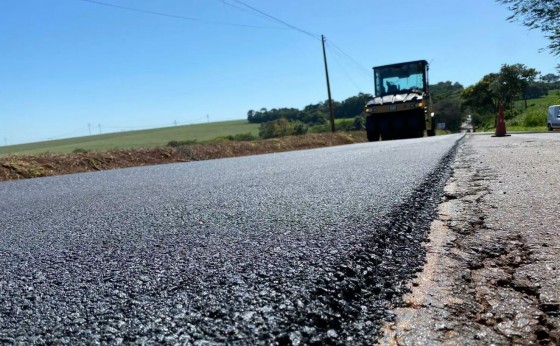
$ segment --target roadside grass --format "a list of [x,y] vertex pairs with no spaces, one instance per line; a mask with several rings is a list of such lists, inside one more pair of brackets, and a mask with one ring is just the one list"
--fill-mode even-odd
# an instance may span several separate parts
[[507,125],[506,130],[509,132],[546,132],[548,131],[546,126],[531,126],[511,125]]
[[[527,103],[529,107],[531,106],[542,105],[547,106],[547,107],[554,104],[558,104],[559,101],[560,103],[560,90],[549,90],[548,95],[544,96],[540,98],[533,99],[529,99],[528,98]],[[516,101],[516,107],[519,108],[524,108],[524,102],[525,101],[521,100],[520,101]]]
[[[534,99],[528,99],[527,102],[528,107],[526,109],[524,100],[515,101],[513,109],[513,116],[509,119],[506,118],[506,128],[508,132],[524,131],[541,132],[547,132],[546,119],[549,105],[560,104],[560,90],[550,90],[547,96]],[[486,126],[480,126],[476,130],[480,132],[489,131],[494,131],[495,127],[492,120],[491,124],[487,124]],[[511,110],[506,112],[506,117],[511,114]]]

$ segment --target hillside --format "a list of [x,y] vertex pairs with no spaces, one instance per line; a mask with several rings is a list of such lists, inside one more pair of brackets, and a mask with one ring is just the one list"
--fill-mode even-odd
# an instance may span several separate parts
[[70,153],[78,149],[85,151],[105,151],[119,149],[152,148],[166,145],[171,141],[193,141],[202,142],[225,136],[249,133],[257,137],[259,124],[250,124],[245,120],[237,120],[235,121],[217,122],[134,131],[123,132],[56,140],[8,146],[0,146],[0,155],[22,154],[26,155],[46,153]]
[[546,131],[546,119],[549,105],[560,104],[560,90],[550,90],[547,96],[539,98],[527,100],[528,108],[525,108],[524,101],[517,101],[514,108],[513,113],[506,122],[508,131]]

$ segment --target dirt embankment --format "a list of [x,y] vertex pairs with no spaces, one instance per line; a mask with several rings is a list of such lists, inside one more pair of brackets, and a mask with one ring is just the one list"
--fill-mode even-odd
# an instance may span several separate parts
[[15,155],[0,157],[0,181],[14,180],[103,170],[169,163],[184,162],[233,157],[279,152],[365,142],[365,133],[331,133],[311,134],[273,139],[242,142],[227,141],[209,144],[198,144],[176,147],[165,147],[146,149],[119,150],[104,152],[94,152],[65,154]]

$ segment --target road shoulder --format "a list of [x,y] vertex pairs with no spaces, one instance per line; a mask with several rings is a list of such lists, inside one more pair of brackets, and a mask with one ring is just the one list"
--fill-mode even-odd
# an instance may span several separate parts
[[516,136],[500,139],[475,135],[468,137],[460,148],[454,164],[454,174],[445,188],[445,196],[438,208],[439,218],[432,223],[429,240],[426,246],[427,258],[425,267],[410,284],[411,292],[403,297],[403,306],[395,310],[395,320],[384,325],[384,336],[379,342],[384,345],[507,344],[559,344],[559,303],[560,279],[559,228],[556,216],[560,198],[549,186],[558,186],[559,180],[554,175],[559,163],[556,153],[551,148],[558,147],[560,137]]

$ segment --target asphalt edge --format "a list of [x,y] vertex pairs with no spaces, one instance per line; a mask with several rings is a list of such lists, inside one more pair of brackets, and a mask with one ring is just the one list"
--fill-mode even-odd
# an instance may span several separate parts
[[[463,136],[457,139],[450,148],[439,160],[435,167],[430,171],[405,200],[386,214],[381,215],[372,205],[348,223],[363,224],[364,217],[372,220],[357,231],[370,234],[354,248],[342,261],[325,268],[325,274],[315,280],[314,287],[308,294],[307,310],[296,313],[295,319],[302,327],[302,332],[290,330],[275,336],[272,342],[276,344],[288,344],[308,338],[306,342],[312,345],[336,344],[355,345],[373,345],[379,337],[384,321],[392,321],[395,317],[393,309],[403,304],[403,295],[411,290],[408,284],[424,266],[426,254],[423,245],[427,240],[431,222],[437,217],[437,207],[444,194],[444,186],[452,174],[452,165]],[[305,332],[310,328],[314,331],[313,337]]]

